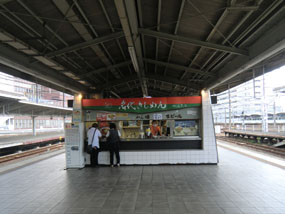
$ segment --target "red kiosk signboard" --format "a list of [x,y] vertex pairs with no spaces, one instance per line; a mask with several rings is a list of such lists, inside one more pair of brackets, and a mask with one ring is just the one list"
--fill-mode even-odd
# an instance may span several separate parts
[[186,108],[197,107],[201,106],[201,96],[194,96],[192,97],[172,97],[150,98],[131,98],[109,99],[83,99],[82,105],[85,110],[97,110],[114,112],[137,113],[146,113],[164,111],[181,109]]

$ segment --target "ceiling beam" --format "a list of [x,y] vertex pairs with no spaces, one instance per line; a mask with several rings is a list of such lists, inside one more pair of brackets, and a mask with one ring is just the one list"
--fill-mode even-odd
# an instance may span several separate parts
[[[31,61],[38,61],[42,62],[51,66],[57,66],[59,70],[63,70],[63,66],[60,65],[56,62],[49,59],[45,59],[45,58],[41,56],[40,51],[35,48],[30,44],[27,43],[2,29],[1,30],[1,37],[8,38],[12,39],[11,40],[11,41],[6,43],[18,50],[20,45],[20,47],[22,47],[20,51],[24,53],[29,55],[33,55],[34,59],[34,60]],[[42,35],[36,30],[27,23],[25,22],[5,6],[2,5],[6,12],[0,10],[0,14],[12,23],[18,28],[20,29],[32,38],[42,38]],[[35,41],[39,42],[43,47],[46,46],[46,42],[40,39],[36,39]],[[50,48],[52,50],[51,48],[57,48],[50,44]],[[18,1],[19,4],[22,1]]]
[[14,0],[0,0],[0,5],[2,5],[10,2]]
[[[241,46],[246,44],[247,42],[251,40],[252,36],[256,35],[260,30],[269,26],[270,26],[270,21],[272,24],[272,19],[276,18],[275,17],[280,15],[284,17],[283,12],[284,14],[284,7],[279,10],[280,11],[275,12],[273,16],[269,17],[268,16],[275,10],[283,4],[283,0],[275,0],[263,13],[252,22],[251,23],[243,32],[239,34],[238,38],[237,38],[233,41],[233,45],[237,45]],[[203,67],[207,65],[207,70],[215,70],[219,69],[230,56],[230,55],[226,56],[226,53],[218,53],[217,51],[217,54],[221,54],[217,57],[208,66],[208,60]],[[235,31],[239,29],[239,28],[250,16],[250,15],[254,13],[254,11],[249,11],[248,13],[240,22],[230,34],[227,38],[227,39],[234,35]],[[259,0],[256,5],[260,5],[264,0]],[[215,51],[212,56],[209,59],[216,55]],[[258,29],[257,27],[263,22],[264,22]],[[223,45],[225,42],[224,40]]]
[[169,97],[169,93],[171,93],[169,91],[165,91],[159,90],[152,88],[154,89],[148,89],[151,95],[152,93],[154,97],[155,96],[158,96]]
[[[142,0],[137,0],[138,17],[139,27],[142,28],[143,28],[143,20],[142,5]],[[143,51],[143,56],[146,56],[146,49],[145,38],[142,34],[141,38]],[[148,71],[148,67],[147,63],[144,63],[144,67],[145,71]]]
[[[44,51],[40,50],[37,50],[37,56],[35,56],[33,61],[36,62],[36,61],[47,62],[55,63],[59,67],[63,67],[71,73],[76,76],[76,75],[79,71],[83,71],[80,65],[70,58],[65,58],[67,57],[63,56],[62,55],[61,60],[65,62],[60,64],[54,60],[49,59],[45,57],[42,57],[46,51],[53,51],[58,49],[53,43],[52,45],[53,39],[49,40],[51,41],[46,40],[47,43],[48,41],[48,45],[44,44],[42,40],[37,40],[45,47]],[[15,24],[29,35],[32,37],[36,34],[36,37],[42,38],[43,37],[39,32],[29,25],[30,24],[23,21],[23,20],[8,10],[8,8],[3,6],[9,13],[13,17],[18,21],[16,22],[8,16],[9,17],[5,16],[6,18]],[[47,30],[53,35],[53,38],[58,40],[59,41],[67,47],[68,43],[49,27],[49,25],[45,24],[45,21],[32,11],[23,1],[19,0],[16,2],[19,3],[28,13],[29,14],[42,25],[44,25]],[[79,54],[75,52],[75,53],[80,59],[81,57]],[[30,48],[30,47],[31,46],[27,45],[26,46]],[[16,41],[19,41],[18,37]]]
[[[75,8],[70,8],[68,1],[64,0],[59,1],[55,0],[52,0],[53,2],[70,23],[73,27],[78,33],[82,39],[83,39],[87,42],[93,40],[93,36],[90,33],[90,32],[85,25],[81,22],[81,18],[77,15],[74,9]],[[98,45],[96,46],[92,45],[94,46],[90,46],[91,48],[104,64],[108,66],[112,65],[112,64],[106,55],[105,52]],[[90,23],[86,16],[84,12],[78,3],[78,1],[74,1],[74,3],[83,18],[88,24]],[[111,71],[115,78],[120,79],[120,74],[115,70]],[[92,26],[88,25],[89,26],[91,31],[95,34],[96,38],[97,37],[99,36]]]
[[259,9],[259,7],[257,6],[229,6],[231,7],[227,7],[226,10],[230,10],[245,11],[255,11]]
[[[184,9],[185,1],[186,0],[182,0],[181,3],[179,11],[177,20],[174,32],[173,34],[176,35],[178,31],[181,21],[182,14]],[[168,55],[167,62],[171,62],[170,61],[172,54],[174,45],[174,41],[172,39]],[[165,67],[164,70],[164,76],[166,75],[167,67]],[[174,88],[174,91],[178,86],[177,84]],[[186,74],[189,72],[185,71],[184,70],[184,74]],[[158,29],[157,31],[159,31]]]
[[[125,84],[131,81],[138,80],[139,80],[138,76],[135,74],[131,75],[129,75],[123,78],[123,82],[122,80],[115,80],[108,82],[108,87],[115,87],[120,85]],[[106,89],[107,85],[103,84],[104,85],[99,85],[95,88],[98,88],[95,90],[101,91],[105,89]]]
[[129,93],[125,94],[125,93],[121,95],[123,98],[134,98],[141,97],[142,96],[142,92],[140,91],[136,91]]
[[55,90],[63,92],[69,94],[73,94],[74,92],[61,86],[53,84],[53,83],[45,81],[45,80],[40,79],[35,76],[30,75],[26,73],[21,72],[15,69],[1,64],[0,67],[1,72],[3,72],[10,75],[26,80],[37,84],[45,86],[49,88],[55,89]]
[[172,40],[178,42],[185,43],[191,45],[198,46],[210,49],[221,51],[233,54],[239,55],[243,55],[247,56],[248,55],[248,51],[246,50],[235,48],[230,47],[213,43],[202,41],[181,36],[164,33],[146,29],[141,29],[140,27],[139,32],[142,34],[154,37],[157,37],[165,39]]
[[[171,84],[175,84],[186,87],[193,90],[197,91],[202,89],[202,86],[194,83],[192,83],[186,80],[180,80],[178,79],[165,76],[163,76],[156,74],[147,74],[147,76],[145,76],[145,80],[154,80],[163,82]],[[138,80],[138,79],[137,75],[130,75],[126,77],[125,76],[124,81],[118,80],[111,81],[108,85],[112,87],[115,87],[121,85],[129,83],[127,82]],[[102,86],[98,86],[97,89],[98,91],[106,89],[104,85],[100,85]]]
[[144,96],[147,96],[147,87],[146,82],[144,79],[145,73],[143,61],[143,56],[140,36],[138,32],[138,20],[137,13],[136,4],[135,0],[115,0],[115,4],[120,20],[125,36],[128,45],[130,57],[131,57],[134,68],[137,73]]
[[[216,31],[224,20],[228,14],[228,10],[225,9],[222,14],[219,18],[215,25],[212,29],[210,33],[208,35],[206,39],[206,42],[209,42],[215,34]],[[203,50],[203,47],[201,47],[195,55],[193,59],[194,60],[190,60],[192,61],[190,62],[188,67],[192,67],[195,63],[196,61],[199,57]],[[180,78],[183,79],[185,77],[186,73],[185,71],[181,76]],[[195,79],[197,75],[195,75],[194,74],[193,79]]]
[[96,70],[92,71],[79,75],[77,76],[81,79],[82,78],[86,78],[94,74],[102,73],[103,72],[113,69],[121,67],[130,65],[131,64],[133,63],[129,60],[130,61],[127,61],[113,65],[108,66],[106,67],[100,68]]
[[115,32],[117,33],[108,34],[110,35],[100,37],[84,42],[74,45],[66,47],[62,49],[47,53],[45,56],[50,57],[52,57],[64,54],[86,48],[91,46],[100,44],[104,42],[110,41],[111,40],[120,38],[124,36],[123,32]]
[[165,82],[170,84],[174,84],[186,87],[193,90],[201,90],[202,86],[194,83],[192,83],[186,80],[180,80],[178,79],[165,76],[157,75],[153,74],[149,74],[145,77],[148,79],[156,80],[158,81]]
[[[206,39],[206,42],[209,42],[215,34],[216,32],[219,28],[222,23],[223,23],[229,12],[227,9],[225,9],[222,14],[217,21],[208,35]],[[191,66],[195,65],[196,61],[199,57],[203,50],[203,47],[201,47],[195,55],[193,59],[189,64],[188,67],[193,67]],[[190,80],[194,80],[198,79],[199,75],[197,74],[196,74],[190,78],[192,79]],[[232,1],[227,2],[231,5],[235,4],[236,1],[234,0],[230,0]],[[180,79],[183,79],[186,75],[188,73],[184,72],[181,76]],[[204,69],[200,67],[202,71]],[[228,41],[226,38],[225,41]],[[185,92],[188,93],[188,92],[189,91]]]
[[149,59],[144,58],[144,62],[145,61],[149,63],[158,65],[168,67],[175,68],[173,69],[185,71],[190,73],[199,74],[205,76],[213,77],[214,75],[211,74],[207,72],[202,71],[197,69],[189,68],[189,67],[176,64],[160,61]]
[[[118,93],[122,96],[121,97],[125,98],[130,97],[137,97],[141,96],[141,91],[139,90],[134,90],[132,91],[126,90],[122,91],[121,91]],[[156,89],[152,89],[148,88],[148,90],[151,96],[156,97],[158,96],[167,97],[169,96],[169,91],[164,91]]]
[[22,111],[22,113],[27,114],[34,116],[55,116],[53,117],[67,116],[72,114],[72,111],[68,111],[53,109],[43,108],[41,109],[40,107],[36,108],[38,107],[32,109],[34,110],[30,111],[31,110],[26,111]]
[[235,86],[243,83],[252,79],[253,77],[253,71],[254,73],[254,77],[256,78],[262,75],[272,71],[275,69],[277,69],[281,66],[285,64],[285,51],[283,55],[283,57],[281,53],[277,58],[275,56],[274,58],[269,60],[268,62],[264,63],[264,68],[262,64],[254,67],[251,69],[246,71],[241,74],[240,74],[235,78],[231,80],[225,82],[220,85],[216,88],[215,87],[214,93],[218,93],[223,91],[228,90],[228,88],[229,84],[231,88],[235,87]]
[[285,26],[284,17],[279,20],[279,24],[274,22],[271,29],[269,30],[261,37],[252,44],[249,48],[250,53],[250,57],[242,57],[240,56],[236,58],[229,64],[223,67],[219,72],[217,77],[211,79],[204,84],[205,88],[209,89],[213,89],[217,87],[225,82],[230,80],[236,76],[252,68],[260,63],[264,63],[264,60],[270,59],[270,58],[275,56],[285,51],[285,30],[284,32]]
[[50,106],[52,107],[41,106],[39,102],[39,105],[31,103],[26,103],[16,102],[11,106],[7,107],[6,113],[10,115],[21,115],[40,116],[56,116],[71,115],[72,113],[72,111],[68,110],[52,108],[54,107]]
[[16,112],[15,111],[19,113],[24,107],[24,105],[18,102],[15,102],[14,105],[9,105],[8,108],[7,106],[5,110],[6,112],[4,113],[8,114],[12,114]]
[[[106,9],[104,5],[103,0],[99,0],[99,2],[106,18],[109,25],[113,33],[115,33],[115,30],[113,26],[110,18]],[[119,48],[122,55],[124,59],[124,61],[127,61],[127,59],[126,55],[118,38],[115,39],[117,45]],[[129,64],[128,68],[130,72],[130,74],[132,73],[132,69],[131,69]],[[122,35],[124,36],[124,34],[122,31]]]
[[[173,34],[176,35],[178,31],[181,21],[183,10],[184,10],[185,0],[182,0],[181,3],[179,11],[177,20],[174,32]],[[172,54],[174,45],[174,41],[172,39],[168,55],[167,62],[171,62],[170,61]],[[166,75],[166,71],[167,69],[165,66],[164,72],[164,76]],[[159,29],[156,30],[159,31]]]
[[71,91],[75,93],[81,93],[87,91],[87,87],[69,78],[55,70],[39,62],[30,63],[31,57],[19,52],[16,50],[7,46],[0,46],[0,62],[4,65],[25,73],[50,83],[66,89]]
[[[158,0],[158,6],[157,21],[157,26],[156,30],[159,31],[160,31],[160,27],[161,11],[161,4],[162,4],[161,0]],[[159,44],[159,40],[160,39],[156,38],[156,42],[155,53],[155,60],[159,59],[158,58]],[[157,66],[155,63],[155,67],[154,71],[156,75],[157,72]]]
[[[116,63],[106,47],[104,43],[102,43],[100,45],[93,47],[92,45],[91,48],[98,56],[105,65],[111,65]],[[93,25],[91,23],[89,19],[86,15],[81,6],[78,0],[74,0],[73,2],[86,23],[91,31],[94,35],[94,36],[98,38],[99,36]],[[120,71],[114,69],[110,69],[112,75],[113,74],[115,78],[120,79],[121,75]],[[85,26],[82,26],[82,28],[79,28],[73,25],[79,33],[81,30],[82,29],[84,33],[84,30]],[[89,40],[91,35],[91,32],[90,35],[86,35],[82,37],[86,40]],[[96,69],[90,64],[88,64],[91,69],[94,70]],[[105,80],[105,77],[97,74],[97,76],[99,76]],[[106,56],[104,55],[105,53],[106,55]],[[102,51],[101,49],[102,47]]]

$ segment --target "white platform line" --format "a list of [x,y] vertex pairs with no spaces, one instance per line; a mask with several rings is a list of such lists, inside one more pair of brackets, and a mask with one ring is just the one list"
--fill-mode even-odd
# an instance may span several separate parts
[[235,145],[217,140],[217,142],[218,146],[235,152],[239,153],[263,162],[285,169],[285,159],[283,159],[269,155],[251,150],[250,149],[241,147],[242,146]]

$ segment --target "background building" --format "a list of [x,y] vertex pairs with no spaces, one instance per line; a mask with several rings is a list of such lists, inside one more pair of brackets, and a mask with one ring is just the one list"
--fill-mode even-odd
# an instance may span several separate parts
[[[55,90],[38,84],[34,83],[18,78],[0,72],[0,96],[12,96],[22,100],[25,100],[30,102],[49,105],[54,106],[63,107],[67,107],[68,100],[72,100],[73,96]],[[30,116],[16,115],[9,115],[5,112],[0,112],[0,130],[7,130],[32,129],[32,119]],[[36,129],[51,129],[58,128],[63,129],[64,120],[70,120],[70,118],[40,116],[35,118]]]
[[217,94],[217,104],[212,105],[215,124],[221,125],[226,128],[258,131],[256,130],[270,131],[274,131],[278,132],[285,131],[285,83],[281,82],[285,73],[285,66],[272,72],[251,80],[224,92]]

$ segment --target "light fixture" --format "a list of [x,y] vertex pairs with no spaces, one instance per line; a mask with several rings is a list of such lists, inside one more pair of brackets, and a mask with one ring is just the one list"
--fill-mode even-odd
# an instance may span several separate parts
[[78,96],[79,99],[82,99],[82,95],[81,92]]
[[139,72],[139,68],[137,58],[134,47],[128,47],[128,49],[131,59],[132,63],[134,67],[135,71],[136,72],[138,73]]

